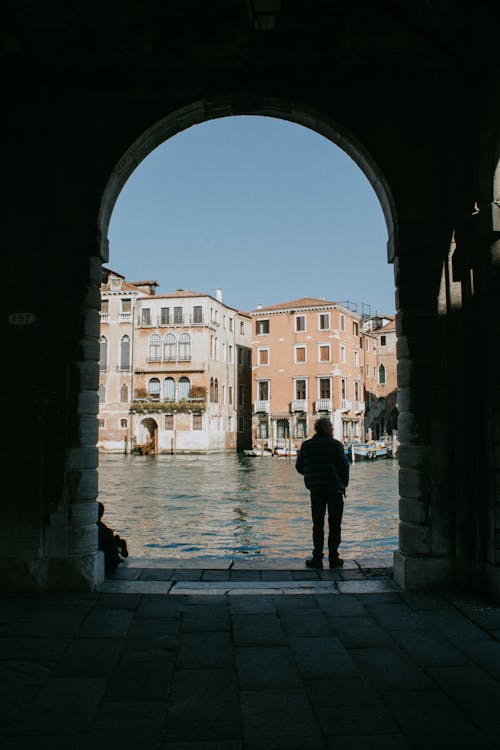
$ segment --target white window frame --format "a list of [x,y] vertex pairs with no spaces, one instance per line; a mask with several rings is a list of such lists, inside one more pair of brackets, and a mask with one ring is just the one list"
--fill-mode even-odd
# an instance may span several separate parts
[[[294,317],[294,332],[297,333],[303,333],[307,331],[307,316],[304,314],[296,314]],[[300,329],[297,327],[297,323],[299,319],[303,319],[304,323],[304,327]]]
[[340,360],[341,364],[345,364],[346,362],[346,350],[345,345],[341,344],[340,349]]
[[[270,332],[270,318],[269,317],[265,318],[257,319],[256,324],[256,335],[261,336],[268,336]],[[266,322],[267,322],[268,326],[268,330],[267,332],[263,332],[259,330],[260,324]],[[241,326],[243,326],[243,323],[241,323]]]
[[362,402],[361,395],[361,384],[359,380],[354,380],[354,386],[353,384],[354,392],[354,400],[358,402]]
[[[308,360],[307,345],[305,344],[295,344],[294,347],[294,364],[297,364],[302,365],[307,364]],[[298,361],[297,357],[297,353],[296,355],[298,349],[304,349],[305,351],[305,359],[302,361]]]
[[359,351],[358,349],[354,349],[353,351],[353,355],[354,367],[359,367]]
[[[317,376],[316,381],[317,379],[317,399],[330,398],[331,400],[333,391],[332,378],[328,376]],[[326,397],[321,396],[321,391],[320,384],[322,380],[324,380],[329,381],[330,389],[330,396]]]
[[380,338],[380,346],[382,347],[386,347],[387,345],[387,339],[386,335],[381,335]]
[[[294,397],[293,395],[294,400],[304,400],[308,401],[309,395],[309,391],[308,378],[301,376],[295,376],[292,378],[293,382],[293,391]],[[305,382],[305,396],[299,398],[297,394],[297,382]]]
[[[318,313],[318,330],[321,331],[327,331],[331,330],[331,316],[329,312],[325,312],[327,313]],[[327,326],[325,327],[321,327],[321,320],[322,316],[326,316],[328,320]]]
[[339,324],[340,326],[340,330],[345,332],[345,315],[341,313],[340,314],[340,320]]
[[[268,378],[266,378],[256,380],[256,391],[257,389],[256,396],[257,396],[256,401],[271,401],[271,380]],[[267,383],[268,398],[264,399],[260,397],[260,385],[263,383]]]

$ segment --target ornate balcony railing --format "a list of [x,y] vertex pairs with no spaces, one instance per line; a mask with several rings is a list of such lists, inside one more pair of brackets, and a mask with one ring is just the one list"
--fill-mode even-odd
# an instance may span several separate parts
[[341,411],[343,412],[347,412],[351,410],[352,406],[352,401],[347,399],[342,399],[341,404]]
[[355,413],[363,413],[365,410],[365,403],[362,401],[354,401],[355,405],[354,407]]
[[266,401],[258,401],[254,402],[254,407],[253,409],[254,413],[269,413],[270,409],[270,403],[267,399]]
[[296,399],[291,402],[290,408],[291,412],[307,412],[307,400],[305,399]]
[[315,403],[315,408],[316,412],[321,412],[323,411],[328,412],[332,412],[332,398],[327,398],[325,399],[317,399]]

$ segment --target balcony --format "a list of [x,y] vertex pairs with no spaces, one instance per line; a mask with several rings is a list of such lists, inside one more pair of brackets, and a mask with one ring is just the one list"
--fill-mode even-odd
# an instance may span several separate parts
[[291,402],[290,409],[291,412],[307,412],[307,400],[305,399],[296,399]]
[[317,413],[322,412],[332,412],[332,398],[327,398],[325,399],[320,399],[316,400],[315,405],[315,410]]
[[130,312],[121,312],[123,313],[119,313],[118,320],[119,318],[119,323],[131,323],[132,317],[132,313]]
[[109,323],[109,313],[101,312],[100,315],[100,322],[103,323]]
[[341,402],[341,407],[340,411],[343,412],[347,412],[351,410],[352,406],[352,401],[347,399],[342,399]]
[[254,413],[264,413],[268,414],[270,411],[270,402],[268,401],[258,401],[254,402],[254,407],[253,409]]
[[365,403],[362,401],[355,401],[354,404],[354,410],[356,414],[363,413],[365,410]]

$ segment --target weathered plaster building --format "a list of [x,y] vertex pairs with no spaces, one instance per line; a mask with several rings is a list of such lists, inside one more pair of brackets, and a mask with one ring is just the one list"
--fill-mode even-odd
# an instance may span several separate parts
[[101,450],[121,453],[136,450],[159,452],[205,452],[248,447],[250,443],[250,360],[251,322],[249,316],[223,304],[221,289],[215,297],[201,293],[181,290],[168,294],[155,294],[157,283],[149,281],[127,283],[118,273],[106,272],[106,282],[101,288],[101,314],[99,408],[99,428],[98,445]]
[[[409,0],[404,3],[364,0],[349,3],[271,2],[263,24],[257,4],[238,0],[151,1],[111,0],[104,4],[47,2],[26,4],[5,0],[3,9],[4,131],[3,178],[9,188],[3,200],[4,274],[23,283],[4,286],[0,305],[4,360],[16,366],[2,368],[2,478],[11,491],[0,509],[0,568],[4,585],[25,589],[93,588],[103,575],[102,555],[97,550],[96,510],[101,267],[108,258],[108,224],[120,190],[138,163],[162,142],[186,128],[217,117],[251,114],[283,118],[310,128],[344,149],[360,166],[380,200],[388,230],[388,261],[394,264],[398,369],[400,528],[394,568],[396,580],[405,588],[451,587],[483,588],[500,598],[500,400],[497,369],[490,364],[499,342],[500,254],[500,140],[498,40],[499,4],[493,1]],[[20,425],[34,447],[28,472],[26,453],[12,437],[12,425]],[[476,385],[474,401],[463,410],[463,372]],[[320,273],[311,250],[308,267]]]
[[[390,435],[398,428],[397,383],[397,341],[395,320],[393,316],[373,316],[363,322],[363,331],[365,339],[366,355],[366,402],[365,429],[373,438],[378,438],[384,435]],[[374,356],[369,356],[369,350]]]
[[305,437],[312,435],[314,422],[320,416],[328,416],[333,422],[335,436],[342,441],[364,440],[365,384],[365,350],[360,316],[334,302],[311,298],[304,298],[261,308],[251,312],[253,320],[253,445],[273,449],[297,448]]

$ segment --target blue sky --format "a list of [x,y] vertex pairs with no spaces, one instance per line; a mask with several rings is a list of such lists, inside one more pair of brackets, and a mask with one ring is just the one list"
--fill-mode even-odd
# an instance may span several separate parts
[[124,274],[128,280],[157,279],[162,293],[181,288],[214,294],[217,287],[223,288],[223,302],[242,310],[253,310],[258,304],[269,305],[306,296],[321,297],[338,302],[350,301],[371,306],[371,312],[394,313],[393,267],[386,262],[387,229],[379,201],[365,176],[351,158],[325,138],[302,126],[272,118],[243,116],[213,120],[181,132],[153,151],[134,171],[119,196],[112,215],[109,230],[111,268]]

